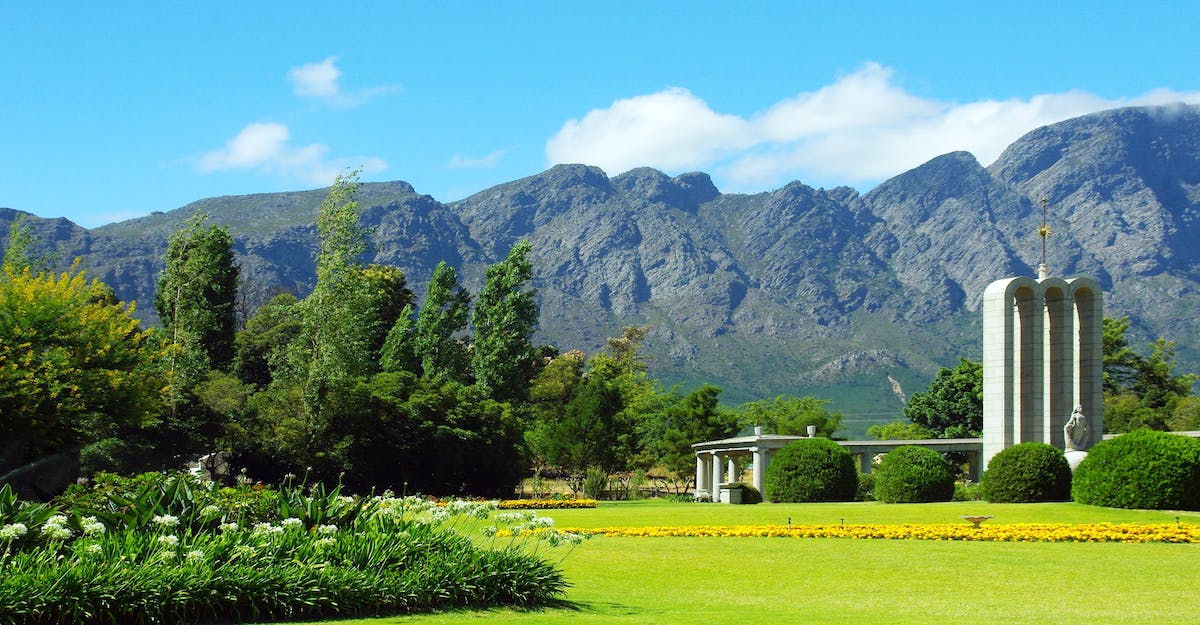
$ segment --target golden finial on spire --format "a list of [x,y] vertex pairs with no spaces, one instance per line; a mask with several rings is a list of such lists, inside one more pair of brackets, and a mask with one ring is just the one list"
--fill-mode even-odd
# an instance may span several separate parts
[[1038,234],[1041,239],[1041,263],[1038,269],[1039,279],[1045,279],[1049,274],[1048,266],[1046,262],[1046,239],[1051,235],[1051,230],[1047,223],[1047,210],[1048,202],[1047,198],[1043,196],[1040,201],[1042,209],[1042,222],[1038,229]]

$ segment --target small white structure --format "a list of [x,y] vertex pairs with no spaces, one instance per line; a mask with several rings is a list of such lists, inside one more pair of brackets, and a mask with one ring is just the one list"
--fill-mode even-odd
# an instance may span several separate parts
[[1044,267],[1041,278],[1016,277],[995,281],[985,289],[983,305],[983,464],[1007,447],[1024,442],[1043,442],[1064,450],[1068,447],[1064,428],[1077,409],[1082,425],[1077,420],[1072,431],[1091,433],[1072,442],[1076,451],[1085,451],[1100,439],[1094,434],[1103,431],[1102,344],[1103,295],[1097,282],[1084,276],[1067,279],[1046,277]]
[[[791,442],[811,437],[788,435],[763,434],[760,426],[750,435],[697,443],[691,446],[696,454],[696,479],[695,496],[699,499],[710,499],[715,502],[730,503],[722,494],[729,491],[722,486],[742,480],[737,461],[740,457],[751,456],[751,485],[764,495],[765,474],[773,453]],[[859,459],[860,471],[866,473],[871,471],[872,462],[876,455],[886,453],[900,446],[913,445],[931,448],[939,452],[954,451],[967,453],[971,480],[979,481],[981,467],[979,461],[982,443],[978,438],[958,439],[878,440],[834,441]]]

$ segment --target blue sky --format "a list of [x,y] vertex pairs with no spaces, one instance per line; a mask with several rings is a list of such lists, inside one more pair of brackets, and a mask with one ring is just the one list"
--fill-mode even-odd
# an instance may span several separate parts
[[652,166],[671,174],[705,170],[724,192],[758,192],[798,180],[814,186],[852,185],[861,191],[942,153],[968,149],[987,166],[1009,142],[1038,126],[1113,106],[1200,101],[1200,2],[806,3],[722,2],[435,2],[333,3],[286,2],[108,3],[0,2],[0,205],[48,217],[64,216],[87,227],[177,207],[207,196],[321,188],[346,167],[362,167],[364,181],[403,180],[441,201],[455,200],[499,183],[537,173],[560,161],[596,164],[613,176],[635,166]]

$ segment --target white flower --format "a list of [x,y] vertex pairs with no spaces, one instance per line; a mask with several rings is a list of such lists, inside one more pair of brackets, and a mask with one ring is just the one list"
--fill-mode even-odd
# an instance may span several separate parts
[[201,515],[206,517],[217,516],[221,513],[221,509],[215,505],[208,505],[201,510]]
[[235,531],[239,529],[238,523],[234,522],[228,522],[222,523],[219,527],[220,532],[226,532]]
[[338,531],[338,526],[331,524],[323,524],[318,527],[318,533],[325,535],[333,534]]
[[84,535],[93,536],[105,533],[106,529],[105,525],[93,516],[83,517],[81,524],[81,528]]
[[157,515],[153,517],[152,522],[160,526],[167,527],[174,527],[178,525],[179,520],[177,516],[169,515]]
[[284,528],[280,526],[275,526],[266,522],[262,522],[255,524],[255,525],[252,531],[256,535],[266,535],[279,534],[283,533]]
[[86,552],[94,554],[102,552],[103,550],[101,545],[97,543],[91,543],[86,548]]
[[301,519],[297,518],[287,518],[282,520],[281,525],[287,528],[300,527],[303,523]]
[[41,529],[41,534],[52,540],[64,540],[69,539],[72,535],[72,531],[64,525],[68,519],[63,515],[55,515],[46,520]]
[[198,562],[204,560],[204,552],[201,550],[191,550],[185,556],[186,560],[193,562]]
[[328,547],[333,545],[337,542],[331,538],[326,537],[318,539],[314,544],[318,547],[323,548]]
[[156,538],[158,542],[165,545],[169,547],[174,547],[178,545],[180,541],[178,537],[174,535],[163,535]]
[[493,537],[499,532],[499,528],[493,525],[482,528],[482,532],[484,536],[489,537]]
[[11,540],[23,536],[28,532],[28,528],[23,523],[13,523],[11,524],[7,524],[0,529],[0,540]]

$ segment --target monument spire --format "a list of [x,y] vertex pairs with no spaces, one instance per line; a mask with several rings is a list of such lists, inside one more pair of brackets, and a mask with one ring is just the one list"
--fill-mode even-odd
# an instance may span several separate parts
[[1040,201],[1042,212],[1042,222],[1038,229],[1038,234],[1041,239],[1041,262],[1038,268],[1038,279],[1046,279],[1049,275],[1049,269],[1046,260],[1046,241],[1051,233],[1051,231],[1047,223],[1047,210],[1048,202],[1047,198],[1043,196]]

